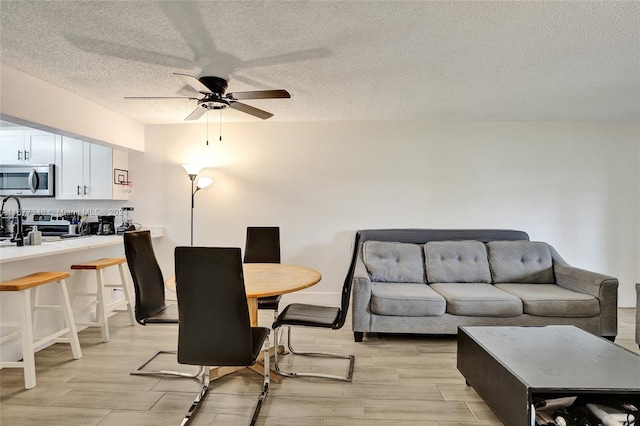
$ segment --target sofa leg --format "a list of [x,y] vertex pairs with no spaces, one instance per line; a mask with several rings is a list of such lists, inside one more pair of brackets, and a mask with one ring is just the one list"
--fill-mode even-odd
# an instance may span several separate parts
[[353,332],[354,336],[354,341],[357,342],[361,342],[363,341],[363,337],[364,333],[362,332]]
[[604,338],[612,342],[615,342],[616,336],[601,336]]

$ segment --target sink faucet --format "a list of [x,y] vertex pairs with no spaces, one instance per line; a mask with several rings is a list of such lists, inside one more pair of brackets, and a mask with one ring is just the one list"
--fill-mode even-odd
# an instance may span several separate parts
[[6,202],[10,199],[14,199],[16,202],[18,207],[17,214],[18,217],[17,226],[14,230],[13,237],[10,242],[16,242],[16,246],[23,246],[24,244],[23,230],[22,219],[22,210],[20,201],[18,197],[14,196],[8,196],[3,199],[1,208],[0,209],[0,217],[4,211],[4,207]]

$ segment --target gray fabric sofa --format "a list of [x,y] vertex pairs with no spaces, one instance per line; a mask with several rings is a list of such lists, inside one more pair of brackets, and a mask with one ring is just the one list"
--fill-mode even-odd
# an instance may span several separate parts
[[574,325],[594,334],[614,340],[617,333],[617,298],[618,280],[612,277],[572,267],[563,260],[553,247],[543,242],[531,242],[525,231],[493,230],[382,229],[378,230],[361,230],[356,233],[353,258],[347,279],[352,279],[352,324],[355,342],[362,341],[364,333],[456,334],[459,325],[513,326]]

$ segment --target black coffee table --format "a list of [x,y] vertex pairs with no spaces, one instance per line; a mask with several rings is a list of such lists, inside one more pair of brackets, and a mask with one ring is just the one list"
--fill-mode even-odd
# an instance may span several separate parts
[[532,405],[534,397],[551,398],[589,394],[596,396],[622,395],[635,401],[640,400],[640,356],[605,339],[593,335],[573,326],[517,327],[471,327],[459,327],[457,342],[457,366],[469,385],[473,387],[506,426],[531,426],[535,412]]

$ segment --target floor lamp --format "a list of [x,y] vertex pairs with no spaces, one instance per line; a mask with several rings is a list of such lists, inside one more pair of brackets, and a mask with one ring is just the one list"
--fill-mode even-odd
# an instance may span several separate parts
[[194,222],[193,217],[195,202],[194,204],[195,196],[196,192],[209,186],[213,181],[211,178],[201,177],[195,182],[199,172],[202,170],[203,166],[197,165],[183,165],[183,167],[187,173],[191,181],[191,207],[190,230],[190,245],[193,246],[193,224]]

